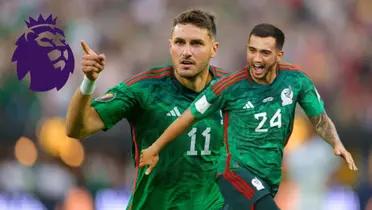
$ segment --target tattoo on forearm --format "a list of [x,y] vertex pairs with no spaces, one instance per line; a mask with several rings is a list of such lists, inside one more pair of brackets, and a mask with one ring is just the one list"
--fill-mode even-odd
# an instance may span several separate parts
[[315,129],[316,133],[333,146],[336,142],[340,141],[337,131],[333,123],[329,117],[328,118],[327,114],[322,114],[322,115],[315,117],[311,117],[310,120],[312,123]]

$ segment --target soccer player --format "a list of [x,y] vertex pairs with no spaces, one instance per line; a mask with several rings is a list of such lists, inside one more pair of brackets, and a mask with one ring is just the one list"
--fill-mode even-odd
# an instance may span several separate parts
[[[82,70],[85,76],[81,86],[75,93],[68,108],[67,119],[67,132],[70,137],[82,138],[101,130],[108,130],[119,121],[124,118],[128,120],[131,126],[133,149],[133,158],[137,168],[139,164],[139,152],[152,144],[155,139],[170,125],[211,82],[225,74],[220,69],[210,65],[210,61],[216,54],[218,46],[214,16],[204,11],[198,10],[189,10],[178,15],[174,20],[169,44],[169,48],[173,64],[168,66],[156,67],[132,77],[108,90],[106,94],[93,100],[91,98],[94,84],[103,68],[105,59],[104,55],[97,55],[85,42],[81,42],[85,53],[82,62]],[[158,167],[147,177],[144,169],[138,169],[133,192],[127,209],[165,210],[169,209],[188,210],[192,209],[201,210],[207,210],[222,209],[224,200],[216,183],[217,162],[221,152],[224,152],[223,141],[222,112],[215,112],[205,119],[197,123],[162,152]]]
[[148,148],[142,151],[139,167],[148,166],[147,170],[149,174],[158,162],[158,154],[172,139],[181,134],[191,125],[195,122],[213,114],[218,110],[222,110],[224,117],[224,140],[227,154],[221,157],[221,166],[217,181],[227,204],[234,209],[251,209],[260,210],[279,209],[273,200],[278,188],[281,178],[281,166],[283,154],[283,149],[292,131],[294,115],[297,102],[301,105],[311,122],[316,132],[320,136],[332,146],[335,154],[344,158],[351,170],[358,170],[351,155],[345,148],[339,137],[332,121],[326,114],[322,100],[310,78],[300,71],[296,66],[278,64],[283,55],[284,34],[281,30],[270,24],[260,24],[255,26],[249,35],[247,49],[247,67],[220,80],[206,89],[174,123]]

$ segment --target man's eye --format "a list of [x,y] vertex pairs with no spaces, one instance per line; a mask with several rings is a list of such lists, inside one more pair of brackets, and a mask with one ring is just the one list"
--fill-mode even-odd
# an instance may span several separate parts
[[192,40],[190,44],[194,46],[200,46],[204,45],[204,42],[200,40],[193,40],[193,42]]

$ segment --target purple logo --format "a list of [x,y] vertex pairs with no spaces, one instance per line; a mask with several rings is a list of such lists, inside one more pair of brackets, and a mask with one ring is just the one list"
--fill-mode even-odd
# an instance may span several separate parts
[[25,21],[28,27],[24,34],[19,37],[16,43],[17,46],[12,57],[12,62],[17,62],[17,75],[19,80],[23,80],[27,73],[30,72],[30,89],[34,91],[46,91],[55,88],[58,90],[62,88],[68,79],[69,75],[73,73],[74,67],[74,57],[71,48],[66,42],[64,32],[56,26],[56,22],[57,18],[53,18],[51,15],[45,19],[40,14],[37,20],[36,20],[29,16],[29,22]]

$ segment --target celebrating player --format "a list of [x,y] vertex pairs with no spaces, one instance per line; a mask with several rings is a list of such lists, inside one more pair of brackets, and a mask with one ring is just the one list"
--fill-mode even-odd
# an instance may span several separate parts
[[[69,137],[82,138],[101,130],[108,130],[121,119],[126,118],[131,126],[135,167],[139,166],[139,151],[151,145],[156,138],[169,126],[212,81],[224,74],[220,69],[210,65],[210,60],[215,56],[218,46],[214,16],[204,11],[198,10],[192,10],[181,13],[174,20],[169,45],[173,65],[150,69],[131,78],[108,90],[106,94],[91,101],[95,82],[103,69],[105,60],[104,55],[97,55],[85,42],[81,42],[85,53],[82,63],[82,67],[85,77],[80,87],[75,93],[69,106],[67,117],[67,130]],[[144,169],[138,169],[133,192],[127,209],[165,210],[170,209],[188,210],[192,209],[205,210],[221,209],[223,205],[223,198],[215,181],[216,177],[216,165],[221,152],[223,152],[223,139],[222,116],[221,112],[215,112],[205,119],[195,124],[186,134],[179,136],[175,142],[163,151],[157,168],[147,177]]]
[[247,50],[247,56],[248,66],[243,69],[220,80],[206,89],[174,123],[148,148],[142,151],[139,167],[148,166],[147,173],[152,171],[157,163],[159,153],[169,142],[182,133],[196,121],[203,119],[219,110],[223,110],[224,120],[224,138],[226,150],[226,154],[221,157],[221,169],[217,181],[227,204],[234,209],[247,209],[264,210],[279,209],[273,200],[281,180],[281,166],[283,155],[283,149],[292,131],[294,115],[297,102],[300,104],[311,121],[316,132],[320,136],[332,146],[335,154],[344,158],[350,170],[358,170],[351,155],[345,148],[338,136],[335,126],[325,111],[323,102],[312,81],[294,65],[283,65],[279,63],[283,55],[284,34],[281,30],[271,24],[259,24],[254,27],[249,36]]

